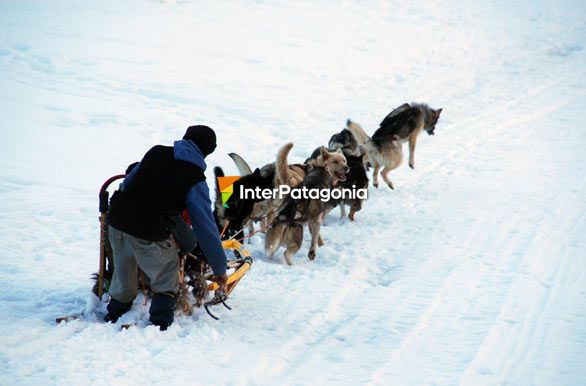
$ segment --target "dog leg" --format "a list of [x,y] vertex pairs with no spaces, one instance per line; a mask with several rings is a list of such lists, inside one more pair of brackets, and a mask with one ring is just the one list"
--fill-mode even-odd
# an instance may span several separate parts
[[341,215],[340,218],[345,218],[346,216],[346,210],[345,205],[342,201],[340,204],[340,211]]
[[358,200],[357,202],[353,202],[350,209],[349,217],[350,221],[354,221],[355,220],[354,217],[357,212],[361,210],[361,202]]
[[320,232],[321,226],[323,223],[325,219],[325,215],[323,212],[322,215],[319,216],[319,225],[317,230],[318,236],[318,247],[322,247],[326,245],[325,244],[321,236]]
[[281,245],[283,236],[285,229],[285,224],[276,224],[268,229],[265,239],[265,253],[269,259],[272,259],[274,254]]
[[388,177],[388,173],[393,169],[389,167],[385,167],[382,171],[381,174],[383,179],[390,189],[394,190],[394,186],[392,182]]
[[311,246],[308,254],[308,258],[313,261],[315,259],[318,246],[318,240],[320,237],[321,218],[318,218],[308,222],[308,224],[312,238],[311,241]]
[[353,208],[351,208],[349,216],[349,219],[352,223],[354,220],[354,216],[357,211]]
[[249,235],[247,242],[249,244],[251,244],[251,237],[250,237],[254,232],[254,224],[252,220],[249,220],[247,224],[248,230],[248,237]]
[[379,167],[378,163],[375,163],[373,173],[373,186],[376,188],[378,188],[379,185],[378,180]]
[[364,152],[362,161],[363,167],[367,173],[370,169],[371,163],[367,152]]
[[410,168],[414,169],[414,156],[417,138],[416,133],[413,133],[409,139],[409,152],[410,150],[409,159],[409,164]]
[[276,213],[277,209],[280,206],[281,202],[280,200],[269,200],[267,204],[267,218],[266,216],[267,225],[270,225],[278,215],[278,213]]
[[311,237],[310,249],[308,254],[308,258],[313,261],[315,259],[317,246],[317,236],[315,232],[315,227],[313,221],[308,221],[308,226],[310,231]]
[[288,265],[293,265],[292,256],[301,248],[303,240],[303,228],[300,224],[296,224],[287,228],[285,231],[286,245],[286,250],[284,254],[285,259]]
[[292,256],[296,253],[295,252],[288,249],[284,252],[284,257],[286,261],[287,265],[292,266],[293,264]]

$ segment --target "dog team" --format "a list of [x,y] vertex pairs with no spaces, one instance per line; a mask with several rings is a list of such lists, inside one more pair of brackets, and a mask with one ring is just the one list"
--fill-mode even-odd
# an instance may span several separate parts
[[[357,122],[348,120],[345,129],[331,137],[327,148],[323,146],[316,148],[306,162],[289,164],[288,157],[294,143],[288,143],[280,149],[274,162],[252,170],[246,161],[236,153],[229,154],[235,163],[242,177],[233,184],[233,194],[224,205],[221,201],[218,183],[216,178],[216,201],[214,207],[215,220],[224,237],[237,237],[246,226],[250,237],[254,232],[254,222],[261,222],[261,230],[266,231],[265,252],[270,259],[281,246],[285,247],[284,258],[289,265],[293,264],[292,257],[301,248],[303,240],[303,226],[307,224],[311,237],[308,256],[311,261],[315,259],[318,247],[325,245],[319,233],[325,217],[336,206],[340,207],[342,217],[346,217],[346,206],[350,207],[348,218],[353,222],[357,212],[361,210],[363,199],[353,197],[324,201],[319,199],[282,197],[266,200],[261,197],[242,197],[239,193],[245,189],[273,189],[282,185],[292,188],[315,189],[367,189],[369,182],[367,173],[372,166],[373,187],[379,188],[379,172],[389,188],[394,189],[394,185],[389,178],[389,173],[401,165],[403,158],[402,146],[405,142],[409,142],[409,167],[415,168],[414,154],[417,140],[422,131],[434,136],[435,127],[443,109],[434,109],[425,104],[415,103],[405,103],[392,111],[383,119],[378,128],[370,137]],[[224,173],[219,166],[214,169],[215,177],[224,177]]]

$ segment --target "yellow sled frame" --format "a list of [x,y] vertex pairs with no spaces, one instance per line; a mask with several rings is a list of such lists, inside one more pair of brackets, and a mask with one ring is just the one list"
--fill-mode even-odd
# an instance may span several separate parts
[[[227,283],[227,294],[229,295],[233,289],[242,277],[247,273],[250,268],[252,264],[252,260],[250,252],[246,249],[244,247],[239,241],[234,239],[222,241],[222,245],[225,250],[233,250],[245,260],[237,268],[233,273],[229,275]],[[208,291],[214,291],[218,289],[218,283],[213,282],[208,285]],[[230,261],[228,265],[232,264]]]
[[[221,304],[231,311],[231,307],[227,305],[225,301],[245,274],[248,272],[252,264],[252,260],[250,252],[238,241],[234,239],[222,241],[223,250],[232,250],[236,256],[235,260],[228,261],[227,268],[235,270],[228,277],[226,284],[226,289],[222,292],[218,291],[219,286],[216,282],[212,281],[213,275],[211,272],[204,276],[205,280],[211,281],[206,288],[210,292],[214,291],[215,293],[212,299],[204,303],[196,302],[195,307],[202,305],[209,316],[216,320],[220,319],[215,314],[211,312],[210,307]],[[182,280],[184,272],[180,271],[180,298],[179,303],[182,310],[185,315],[191,315],[194,305],[189,302],[188,297],[184,291],[187,288]]]

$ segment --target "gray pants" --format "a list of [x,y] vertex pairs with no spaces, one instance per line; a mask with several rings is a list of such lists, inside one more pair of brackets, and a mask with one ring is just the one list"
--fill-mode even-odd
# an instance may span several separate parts
[[109,225],[109,239],[113,252],[114,272],[109,292],[112,297],[121,303],[130,303],[136,298],[138,285],[137,280],[138,271],[136,267],[140,267],[150,280],[150,287],[156,293],[178,293],[179,287],[178,281],[179,263],[179,256],[172,238],[159,242],[153,242],[134,237]]

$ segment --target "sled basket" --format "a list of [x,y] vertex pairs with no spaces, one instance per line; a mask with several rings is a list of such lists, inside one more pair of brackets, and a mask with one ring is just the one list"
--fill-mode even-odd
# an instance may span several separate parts
[[[234,258],[228,257],[227,268],[228,278],[225,293],[218,293],[218,284],[213,281],[213,274],[210,267],[199,249],[189,252],[177,252],[180,259],[180,271],[178,272],[180,285],[180,291],[177,306],[187,315],[191,314],[194,305],[198,307],[203,305],[210,316],[217,320],[217,317],[210,312],[209,307],[214,305],[221,304],[230,309],[225,302],[236,286],[249,270],[252,264],[252,258],[250,253],[239,241],[233,239],[221,241],[225,252],[232,251]],[[108,239],[107,213],[109,208],[109,194],[108,189],[112,183],[126,176],[122,174],[109,178],[102,186],[99,193],[100,251],[99,270],[95,278],[96,282],[93,291],[98,298],[102,299],[104,293],[108,291],[114,268],[113,255]],[[147,297],[150,289],[144,274],[140,273],[141,277],[139,283],[142,290]],[[210,292],[215,292],[211,300],[205,301]],[[195,305],[190,295],[195,299]]]

